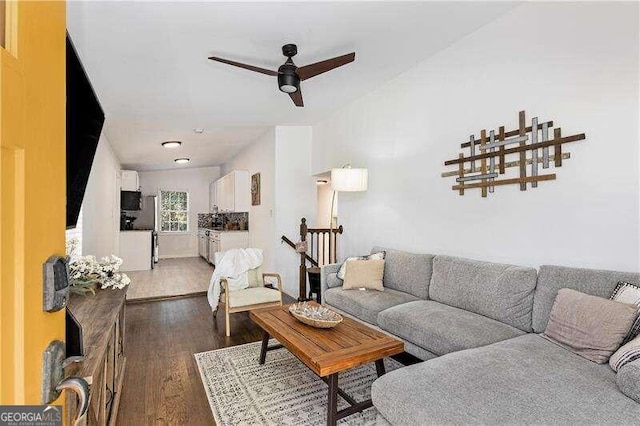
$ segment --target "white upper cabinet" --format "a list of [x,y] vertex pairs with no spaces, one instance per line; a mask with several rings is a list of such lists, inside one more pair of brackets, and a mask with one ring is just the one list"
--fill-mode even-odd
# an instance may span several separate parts
[[137,171],[127,170],[121,170],[121,191],[139,191],[139,176]]
[[214,212],[214,206],[218,206],[217,201],[216,192],[217,194],[216,187],[216,182],[218,181],[214,181],[210,183],[209,190],[209,212],[212,213]]
[[222,177],[215,182],[215,201],[220,212],[248,212],[250,205],[250,194],[249,171],[236,170]]

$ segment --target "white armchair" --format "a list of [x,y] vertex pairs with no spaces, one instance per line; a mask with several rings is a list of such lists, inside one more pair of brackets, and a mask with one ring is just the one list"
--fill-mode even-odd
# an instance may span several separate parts
[[[249,287],[241,290],[229,291],[229,287],[228,278],[224,277],[220,280],[222,290],[218,307],[213,314],[215,320],[218,309],[223,308],[225,312],[225,320],[226,336],[230,336],[230,314],[256,309],[282,305],[282,281],[280,275],[276,273],[262,273],[262,266],[257,267],[248,271],[248,277]],[[276,278],[277,289],[265,280],[268,278]],[[216,265],[221,257],[222,252],[215,252]]]

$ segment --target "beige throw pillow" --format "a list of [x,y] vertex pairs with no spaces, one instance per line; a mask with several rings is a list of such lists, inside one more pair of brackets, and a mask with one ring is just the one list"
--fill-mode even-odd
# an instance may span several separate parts
[[543,336],[549,340],[585,358],[600,364],[605,363],[614,352],[619,348],[635,319],[637,312],[635,306],[598,297],[565,288],[559,290],[550,314],[550,318]]
[[350,260],[346,262],[345,278],[342,287],[344,290],[353,289],[358,289],[362,288],[383,291],[384,260]]

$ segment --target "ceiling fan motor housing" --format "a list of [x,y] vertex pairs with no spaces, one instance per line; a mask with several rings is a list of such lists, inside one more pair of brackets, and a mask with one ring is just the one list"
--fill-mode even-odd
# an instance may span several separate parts
[[300,89],[300,79],[296,73],[297,68],[292,62],[288,61],[284,65],[280,66],[278,70],[278,84],[279,88],[282,92],[289,93],[294,93]]

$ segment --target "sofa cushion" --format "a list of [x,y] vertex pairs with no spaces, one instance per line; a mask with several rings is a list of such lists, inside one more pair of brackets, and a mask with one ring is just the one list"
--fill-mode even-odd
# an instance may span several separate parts
[[389,288],[408,293],[422,299],[427,299],[429,286],[432,274],[432,264],[434,255],[426,254],[418,254],[412,253],[380,247],[374,247],[370,253],[385,252],[385,267],[383,284],[385,288]]
[[378,314],[378,326],[382,329],[438,355],[486,345],[522,335],[523,331],[500,322],[474,313],[433,301],[416,301],[396,306],[385,310]]
[[640,283],[640,274],[614,271],[588,269],[543,265],[540,269],[534,298],[532,324],[534,332],[541,333],[545,330],[553,304],[559,289],[568,288],[599,297],[609,298],[620,280],[633,283]]
[[531,317],[534,291],[536,284],[537,273],[534,268],[478,261],[448,256],[436,256],[433,263],[433,275],[431,284],[429,288],[429,297],[434,300],[488,317],[528,332],[532,331],[531,324]]
[[640,417],[640,405],[620,392],[616,384],[616,374],[606,365],[598,365],[580,357],[533,333],[479,348],[457,352],[390,372],[375,381],[372,387],[372,400],[379,412],[392,424],[564,424],[623,424],[636,423]]
[[616,376],[616,382],[618,387],[625,395],[639,403],[640,403],[640,358],[621,367]]
[[279,290],[262,287],[250,287],[245,289],[237,291],[231,291],[229,294],[229,307],[232,308],[242,307],[259,304],[266,303],[281,302],[282,296]]
[[333,306],[359,319],[375,325],[377,324],[376,320],[379,312],[388,308],[404,303],[419,300],[418,298],[412,295],[391,289],[385,289],[384,291],[368,290],[344,290],[341,288],[329,288],[323,295],[323,302],[328,305]]

